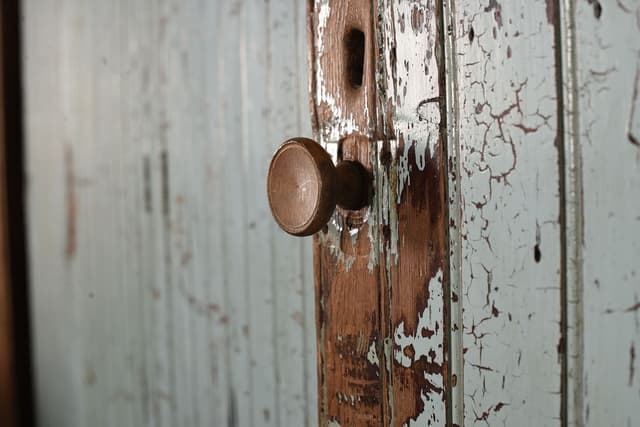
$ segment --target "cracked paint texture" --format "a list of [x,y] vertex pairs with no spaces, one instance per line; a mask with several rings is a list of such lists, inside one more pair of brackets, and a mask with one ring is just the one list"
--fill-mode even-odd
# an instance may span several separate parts
[[555,425],[560,413],[560,387],[561,357],[557,348],[561,338],[560,319],[561,314],[558,150],[556,146],[556,96],[553,28],[548,21],[547,9],[544,2],[468,1],[457,2],[454,23],[456,27],[460,154],[460,221],[462,293],[459,297],[463,312],[462,350],[464,354],[464,425]]

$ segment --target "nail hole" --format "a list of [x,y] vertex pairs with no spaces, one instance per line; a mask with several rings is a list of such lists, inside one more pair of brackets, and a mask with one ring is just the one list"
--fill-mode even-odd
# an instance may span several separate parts
[[600,19],[602,12],[602,7],[600,3],[597,0],[593,2],[593,5],[594,15],[596,19]]
[[345,40],[346,54],[347,76],[351,86],[356,89],[362,86],[363,79],[364,63],[365,41],[365,34],[361,31],[357,29],[352,29],[347,34]]
[[534,259],[536,263],[539,263],[541,259],[541,252],[538,244],[536,244],[534,248]]

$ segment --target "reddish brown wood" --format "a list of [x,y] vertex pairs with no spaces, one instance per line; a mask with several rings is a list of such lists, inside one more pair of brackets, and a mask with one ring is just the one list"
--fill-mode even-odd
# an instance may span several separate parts
[[15,363],[14,359],[13,316],[12,296],[11,292],[8,244],[8,227],[6,173],[5,149],[6,139],[4,71],[4,36],[3,20],[0,18],[0,101],[0,160],[0,419],[3,426],[11,426],[16,425],[16,381],[14,373]]
[[[385,224],[382,245],[386,254],[381,257],[384,287],[389,289],[388,300],[384,304],[384,334],[393,343],[390,353],[389,393],[392,406],[385,421],[387,425],[403,426],[418,419],[431,425],[443,425],[448,422],[446,411],[434,411],[433,407],[448,407],[449,379],[447,369],[448,349],[447,278],[447,216],[445,200],[445,129],[444,69],[440,50],[442,33],[439,1],[433,0],[409,7],[406,13],[399,13],[392,1],[383,12],[386,20],[384,29],[378,28],[385,39],[384,49],[395,52],[398,44],[430,40],[425,53],[416,48],[417,56],[409,59],[415,63],[430,64],[420,69],[420,75],[407,75],[409,68],[403,59],[389,54],[386,70],[387,94],[395,96],[382,103],[386,108],[384,116],[388,120],[386,140],[395,140],[396,146],[386,143],[380,156],[384,173],[391,178],[389,210],[396,209],[397,223]],[[421,118],[408,115],[407,108],[416,110],[427,102],[435,104],[433,110],[440,111],[439,128],[436,124],[434,131],[416,132],[422,120],[438,120],[433,117]],[[412,345],[400,346],[395,335],[400,328],[404,336],[415,337]],[[435,140],[421,160],[417,161],[417,147],[425,148],[427,137]],[[400,167],[409,174],[403,187],[398,183]],[[421,96],[414,107],[405,104]],[[425,406],[425,401],[439,400],[436,404]],[[404,41],[395,40],[398,34],[404,34]],[[435,58],[436,66],[431,66],[428,58]],[[398,161],[404,156],[404,167]],[[390,229],[397,225],[396,234]],[[420,325],[420,318],[427,319]],[[432,86],[423,82],[434,82]]]
[[[317,235],[314,241],[316,300],[318,340],[319,408],[320,426],[334,421],[343,426],[359,425],[380,426],[383,420],[384,393],[381,380],[380,363],[372,363],[367,356],[371,350],[381,355],[379,265],[375,262],[371,263],[371,253],[377,259],[377,239],[369,236],[377,234],[377,223],[374,216],[369,215],[369,223],[364,222],[371,208],[355,211],[339,209],[334,217],[336,223]],[[372,1],[330,1],[324,5],[309,1],[309,38],[312,114],[315,130],[321,143],[339,143],[338,160],[351,160],[359,162],[371,173],[377,123],[375,119],[375,69],[373,60],[375,44],[372,21],[374,14]]]
[[[380,325],[379,310],[380,292],[378,267],[369,268],[370,253],[378,250],[368,238],[369,228],[376,224],[362,224],[362,212],[341,212],[339,216],[345,229],[340,233],[330,229],[319,234],[315,241],[315,256],[317,260],[316,283],[318,324],[320,407],[321,426],[332,420],[342,425],[360,425],[377,426],[381,424],[383,417],[384,393],[382,388],[380,366],[373,364],[367,357],[372,345],[376,348],[376,353],[380,355]],[[356,239],[350,236],[349,231],[355,229],[359,231]],[[345,156],[353,156],[357,153],[349,151]],[[353,145],[342,148],[357,148]],[[358,147],[366,150],[367,145]],[[348,221],[354,223],[351,228]]]

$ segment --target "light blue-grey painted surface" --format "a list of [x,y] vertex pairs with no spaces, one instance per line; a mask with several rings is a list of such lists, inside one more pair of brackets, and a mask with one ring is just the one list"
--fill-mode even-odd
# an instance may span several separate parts
[[311,240],[291,238],[277,229],[268,209],[265,189],[266,172],[273,150],[287,137],[310,134],[306,70],[305,5],[298,1],[256,2],[206,1],[114,1],[46,0],[24,2],[24,50],[30,262],[37,418],[41,426],[299,426],[316,424],[316,367]]

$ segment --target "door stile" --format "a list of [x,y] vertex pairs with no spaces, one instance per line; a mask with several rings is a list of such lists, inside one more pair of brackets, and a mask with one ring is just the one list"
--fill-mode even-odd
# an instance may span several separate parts
[[[383,421],[383,395],[380,351],[381,347],[378,216],[375,198],[372,206],[356,211],[345,211],[338,207],[326,228],[314,236],[314,255],[318,351],[319,409],[320,425],[380,425]],[[308,2],[309,27],[311,114],[316,139],[332,156],[334,161],[355,160],[364,165],[373,178],[376,159],[375,141],[377,136],[375,68],[375,41],[373,22],[374,11],[370,0],[337,1],[317,0]]]
[[386,143],[380,156],[388,182],[388,200],[381,215],[383,249],[381,269],[388,288],[389,314],[384,324],[388,324],[386,352],[390,374],[388,399],[392,412],[386,419],[389,425],[403,425],[413,422],[444,426],[450,418],[447,414],[449,403],[450,375],[448,367],[449,328],[448,299],[448,276],[447,207],[445,201],[446,171],[445,165],[446,117],[442,21],[440,1],[427,1],[418,3],[379,1],[381,52],[385,62],[381,79],[385,88],[384,100],[380,104],[384,109]]

